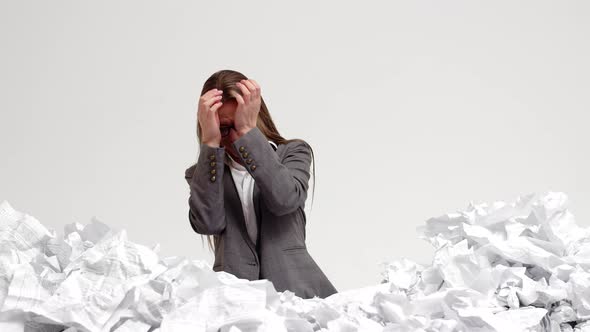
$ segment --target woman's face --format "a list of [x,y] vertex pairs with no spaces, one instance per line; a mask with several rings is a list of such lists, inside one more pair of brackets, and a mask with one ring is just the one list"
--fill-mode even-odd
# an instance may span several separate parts
[[219,117],[220,123],[220,127],[229,126],[231,127],[227,136],[221,138],[221,145],[225,148],[226,152],[230,154],[233,159],[237,162],[243,165],[243,164],[237,152],[233,147],[232,143],[239,138],[234,127],[234,118],[237,107],[237,101],[234,99],[229,99],[217,110]]

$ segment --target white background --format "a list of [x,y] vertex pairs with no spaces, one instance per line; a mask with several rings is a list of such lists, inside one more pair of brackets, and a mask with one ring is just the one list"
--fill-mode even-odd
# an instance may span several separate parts
[[220,68],[237,70],[261,84],[262,95],[282,136],[306,139],[315,150],[317,183],[312,211],[308,198],[307,242],[310,253],[339,291],[375,284],[381,280],[379,262],[404,257],[428,264],[433,250],[414,230],[428,218],[465,208],[470,201],[513,200],[519,195],[550,190],[567,192],[579,224],[590,227],[590,160],[588,156],[590,93],[590,3],[585,1],[293,1],[289,2],[211,1],[0,1],[0,152],[0,198],[61,233],[68,222],[88,223],[93,216],[114,227],[127,229],[130,240],[148,245],[161,244],[163,256],[180,255],[212,262],[213,258],[201,236],[193,232],[188,223],[188,188],[183,171],[197,159],[196,102],[205,79]]

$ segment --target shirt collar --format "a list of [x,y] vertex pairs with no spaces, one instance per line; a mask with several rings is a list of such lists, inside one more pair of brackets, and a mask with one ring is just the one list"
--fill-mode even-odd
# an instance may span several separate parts
[[229,153],[226,153],[226,157],[228,158],[226,161],[227,165],[233,168],[241,171],[245,171],[246,170],[244,166],[243,166],[237,162],[231,157]]

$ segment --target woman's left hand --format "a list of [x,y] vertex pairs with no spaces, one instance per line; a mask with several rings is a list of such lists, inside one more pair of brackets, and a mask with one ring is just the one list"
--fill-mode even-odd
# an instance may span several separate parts
[[247,80],[242,80],[235,84],[241,89],[243,97],[233,90],[232,95],[235,97],[238,104],[234,117],[234,127],[240,137],[256,126],[257,120],[261,105],[261,100],[260,87],[252,78]]

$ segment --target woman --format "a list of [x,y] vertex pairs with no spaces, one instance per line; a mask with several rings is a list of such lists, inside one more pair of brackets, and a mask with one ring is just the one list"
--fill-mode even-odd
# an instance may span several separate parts
[[[190,187],[189,208],[189,222],[196,233],[208,236],[209,244],[215,254],[214,271],[224,271],[241,278],[250,280],[267,279],[272,282],[278,292],[288,290],[303,298],[319,297],[323,298],[338,292],[312,258],[306,248],[305,237],[306,216],[304,210],[313,155],[312,148],[302,139],[286,140],[279,134],[261,97],[259,85],[242,74],[231,70],[223,70],[215,73],[207,79],[201,92],[198,109],[197,134],[200,146],[200,150],[197,162],[185,171],[185,177]],[[214,238],[214,249],[211,245],[211,234]]]

